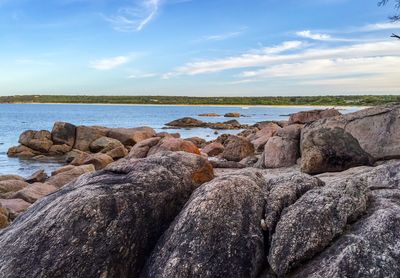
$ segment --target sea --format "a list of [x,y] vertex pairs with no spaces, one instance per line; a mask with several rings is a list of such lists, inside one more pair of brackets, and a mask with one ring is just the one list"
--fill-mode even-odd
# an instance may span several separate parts
[[[223,117],[224,113],[239,112],[244,116],[236,119],[243,124],[254,124],[261,121],[278,120],[287,120],[290,114],[302,111],[316,109],[316,107],[284,107],[250,106],[177,106],[113,105],[61,104],[0,104],[0,175],[7,174],[15,174],[26,177],[38,170],[44,169],[48,173],[64,164],[60,161],[42,162],[16,158],[8,158],[7,153],[8,148],[18,145],[19,134],[27,130],[51,130],[54,122],[59,121],[68,122],[77,125],[94,125],[110,127],[129,127],[150,126],[158,132],[165,131],[172,133],[179,132],[182,138],[197,136],[209,140],[215,139],[218,135],[214,134],[214,130],[205,128],[171,129],[164,130],[165,124],[173,120],[185,117],[191,117],[210,122],[219,122],[233,119]],[[199,117],[198,115],[205,113],[218,113],[221,117]],[[343,113],[355,112],[358,108],[353,107],[340,110]],[[228,133],[233,134],[241,131],[220,130],[219,134]]]

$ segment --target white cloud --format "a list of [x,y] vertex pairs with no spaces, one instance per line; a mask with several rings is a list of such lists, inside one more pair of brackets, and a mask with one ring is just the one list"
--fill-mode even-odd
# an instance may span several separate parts
[[129,79],[140,79],[149,78],[157,76],[157,74],[155,73],[135,73],[137,74],[132,74],[127,77]]
[[383,22],[381,23],[369,24],[359,29],[361,31],[367,32],[370,31],[390,30],[400,29],[400,22]]
[[110,16],[104,16],[104,18],[112,24],[115,30],[125,32],[140,31],[155,18],[158,12],[161,5],[161,0],[141,0],[133,6],[121,8],[118,10],[117,14]]
[[118,56],[110,58],[96,60],[90,63],[90,67],[99,70],[110,70],[125,64],[129,62],[130,61],[130,57],[126,56]]
[[[300,46],[305,45],[300,42],[286,42],[277,47],[263,48],[256,51],[251,51],[238,56],[234,56],[213,60],[206,60],[189,63],[177,69],[176,71],[168,73],[164,76],[168,78],[182,74],[193,75],[218,72],[226,70],[250,68],[255,67],[262,67],[275,64],[299,62],[312,59],[354,58],[359,57],[388,56],[395,56],[400,55],[400,48],[397,41],[382,41],[380,42],[373,42],[353,44],[342,46],[327,48],[321,48],[317,47],[304,49]],[[302,51],[298,51],[294,53],[284,53],[286,50],[302,49]]]
[[301,36],[299,37],[307,38],[315,40],[328,41],[332,39],[332,37],[331,36],[327,34],[323,34],[313,33],[309,30],[306,30],[302,31],[296,32],[296,35]]

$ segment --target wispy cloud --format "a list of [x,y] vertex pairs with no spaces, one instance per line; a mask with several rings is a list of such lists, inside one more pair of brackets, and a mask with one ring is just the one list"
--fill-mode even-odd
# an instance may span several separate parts
[[126,78],[131,79],[141,79],[155,77],[158,75],[155,73],[137,73],[135,74],[131,74]]
[[372,31],[389,30],[393,30],[400,29],[400,22],[380,22],[382,23],[369,24],[363,27],[359,28],[359,31],[363,31],[365,32]]
[[132,6],[120,8],[115,15],[107,16],[103,15],[104,18],[113,25],[113,28],[118,31],[127,32],[140,31],[155,18],[159,10],[163,0],[141,0]]
[[333,37],[329,34],[312,32],[313,31],[307,30],[303,30],[305,31],[300,31],[296,32],[296,35],[303,38],[319,41],[336,42],[347,42],[356,41],[355,39],[351,39],[343,38]]
[[205,36],[195,42],[210,41],[221,41],[229,39],[234,38],[241,36],[245,32],[246,28],[243,28],[239,30],[238,31],[222,33],[221,34],[217,34]]
[[116,68],[129,62],[132,59],[128,56],[118,56],[114,57],[96,60],[91,62],[90,65],[91,68],[99,70],[110,70]]

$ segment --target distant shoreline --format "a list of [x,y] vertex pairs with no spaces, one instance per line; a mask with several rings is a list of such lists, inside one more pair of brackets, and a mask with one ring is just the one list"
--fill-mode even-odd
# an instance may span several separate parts
[[371,107],[369,106],[358,106],[354,105],[350,106],[323,105],[233,105],[211,104],[132,104],[126,103],[128,104],[120,103],[122,104],[114,103],[116,104],[110,103],[42,103],[34,102],[36,103],[20,102],[13,103],[0,103],[0,105],[5,104],[28,105],[91,105],[96,106],[94,105],[105,106],[136,106],[159,107],[171,107],[175,106],[180,107],[232,107],[244,109],[257,107],[262,108],[275,108],[279,107],[286,108],[317,108],[324,109],[335,108],[340,110],[351,109],[351,108],[364,109]]
[[102,96],[68,95],[26,95],[0,96],[0,103],[19,104],[65,104],[88,105],[120,105],[143,106],[186,106],[243,107],[334,107],[338,108],[359,107],[368,107],[396,102],[400,102],[400,94],[398,95],[359,95],[337,96],[312,96],[270,97],[205,97],[171,96]]

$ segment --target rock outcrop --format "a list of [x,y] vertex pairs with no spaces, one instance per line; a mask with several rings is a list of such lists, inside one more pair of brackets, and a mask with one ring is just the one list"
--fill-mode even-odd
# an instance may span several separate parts
[[315,129],[308,129],[302,133],[301,146],[301,168],[303,172],[311,174],[317,174],[325,172],[333,172],[346,170],[352,167],[363,165],[369,165],[373,162],[371,156],[363,150],[356,139],[351,134],[340,128],[335,128],[331,129],[327,128],[317,128]]
[[94,126],[80,126],[76,127],[76,134],[75,143],[73,148],[78,150],[85,151],[90,151],[90,144],[94,141],[102,137],[103,137],[107,136],[109,129],[104,127]]
[[19,216],[11,226],[0,232],[0,249],[3,253],[0,257],[0,274],[8,278],[29,276],[38,277],[138,277],[146,260],[157,241],[186,203],[194,189],[213,178],[212,166],[201,156],[181,152],[179,153],[164,153],[140,160],[121,162],[110,167],[106,170],[82,176],[75,182],[44,198],[30,207],[23,215]]
[[238,277],[257,277],[261,269],[264,259],[264,241],[260,223],[262,217],[264,201],[263,194],[261,189],[263,182],[260,174],[250,173],[241,173],[217,178],[196,190],[181,213],[159,241],[148,262],[142,277]]
[[54,144],[61,145],[67,145],[70,149],[68,150],[71,150],[74,145],[75,141],[76,130],[76,126],[72,124],[64,122],[56,122],[53,127],[53,128],[51,132],[51,137]]
[[331,118],[321,120],[314,123],[307,127],[307,129],[319,128],[324,127],[329,128],[340,127],[357,139],[363,150],[364,150],[376,159],[383,159],[400,158],[400,104],[392,104],[388,105],[383,105],[361,110],[357,112]]
[[288,123],[289,125],[294,124],[304,124],[312,122],[321,119],[333,117],[338,116],[342,115],[341,114],[338,110],[334,109],[327,109],[323,110],[318,110],[304,111],[300,112],[290,115],[289,121]]
[[157,145],[154,146],[149,150],[147,156],[152,155],[161,152],[168,151],[172,151],[176,152],[178,151],[182,151],[195,154],[200,154],[200,151],[192,142],[183,140],[184,139],[176,138],[165,138],[161,140],[160,140]]
[[156,136],[156,132],[152,128],[148,127],[139,127],[135,128],[111,128],[107,135],[108,137],[116,139],[126,146],[133,146],[138,143],[149,138]]

